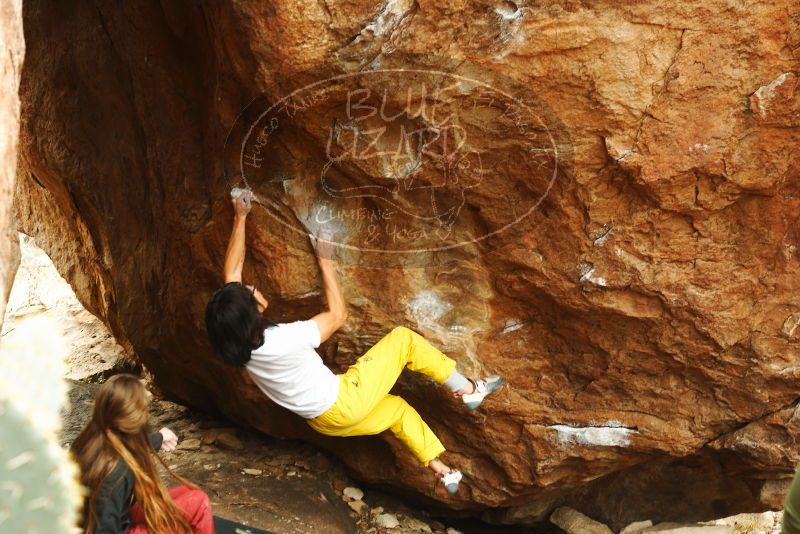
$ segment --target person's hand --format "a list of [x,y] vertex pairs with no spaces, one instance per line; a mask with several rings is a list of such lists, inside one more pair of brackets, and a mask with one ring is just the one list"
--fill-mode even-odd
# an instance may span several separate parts
[[238,217],[244,218],[251,211],[253,198],[253,192],[249,189],[236,187],[231,192],[232,202],[235,214]]
[[170,452],[174,451],[176,449],[178,442],[178,438],[176,434],[168,428],[165,427],[159,430],[163,437],[161,448],[163,451]]

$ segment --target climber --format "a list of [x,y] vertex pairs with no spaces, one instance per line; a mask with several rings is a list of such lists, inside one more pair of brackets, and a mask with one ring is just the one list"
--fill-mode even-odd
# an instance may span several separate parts
[[456,362],[429,344],[422,336],[405,327],[395,328],[362,356],[343,374],[337,376],[325,366],[315,349],[344,324],[347,317],[346,304],[336,275],[329,241],[310,236],[318,258],[328,309],[307,320],[278,324],[263,318],[269,303],[257,288],[242,285],[242,269],[245,257],[245,220],[251,208],[252,192],[245,190],[233,198],[235,218],[224,264],[225,285],[214,293],[206,309],[206,325],[214,351],[227,363],[246,368],[250,376],[267,397],[304,418],[309,425],[320,433],[333,436],[371,435],[391,430],[442,483],[449,492],[456,493],[462,472],[450,468],[438,458],[446,449],[416,411],[401,398],[389,393],[404,368],[420,372],[445,385],[471,409],[477,408],[486,396],[502,386],[502,379],[495,375],[479,380],[468,379],[455,370]]
[[150,434],[148,427],[148,401],[144,385],[134,375],[120,374],[112,377],[99,388],[95,400],[91,419],[71,447],[71,453],[80,470],[80,482],[89,491],[84,502],[81,526],[86,534],[144,534],[148,533],[213,534],[214,530],[212,514],[207,494],[172,472],[159,457],[167,472],[183,485],[166,490],[153,460],[154,450],[174,451],[179,438],[167,427]]

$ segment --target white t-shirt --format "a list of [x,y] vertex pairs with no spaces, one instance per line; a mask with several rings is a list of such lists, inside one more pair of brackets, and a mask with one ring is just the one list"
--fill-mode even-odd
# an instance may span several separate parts
[[320,333],[316,322],[311,320],[280,324],[265,329],[263,345],[252,351],[250,360],[246,365],[247,370],[261,390],[274,402],[307,419],[312,419],[320,415],[333,405],[338,396],[339,382],[338,377],[325,366],[321,358],[314,349],[320,345]]

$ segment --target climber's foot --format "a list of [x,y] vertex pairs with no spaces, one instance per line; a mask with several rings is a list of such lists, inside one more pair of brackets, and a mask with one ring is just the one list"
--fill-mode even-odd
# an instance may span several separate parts
[[457,493],[459,483],[463,476],[461,472],[450,468],[440,460],[437,458],[430,461],[428,465],[430,469],[434,471],[436,478],[441,481],[447,491],[452,494]]
[[440,478],[447,492],[451,494],[455,494],[458,490],[459,484],[463,477],[462,473],[458,470],[452,470],[445,474]]
[[434,469],[436,478],[442,482],[447,492],[453,494],[457,493],[460,481],[463,477],[462,473],[458,470],[451,469],[438,462],[445,468],[441,469]]
[[481,404],[486,396],[499,389],[503,385],[504,381],[499,375],[492,375],[476,381],[469,378],[473,390],[469,393],[457,392],[457,396],[460,396],[468,409],[473,410],[477,409]]

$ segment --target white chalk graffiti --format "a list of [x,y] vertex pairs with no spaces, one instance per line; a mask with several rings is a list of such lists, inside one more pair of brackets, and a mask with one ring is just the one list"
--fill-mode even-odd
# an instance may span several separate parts
[[605,426],[574,427],[565,425],[552,425],[551,428],[557,431],[557,440],[563,444],[593,446],[620,447],[625,447],[630,444],[631,436],[639,433],[635,430],[624,427],[615,422],[610,422]]
[[[320,177],[323,190],[333,198],[371,198],[390,206],[400,214],[419,221],[433,224],[439,237],[443,239],[448,236],[466,202],[466,191],[481,185],[484,171],[479,152],[469,148],[466,129],[452,122],[452,116],[438,117],[439,105],[425,103],[426,89],[423,85],[418,94],[412,95],[409,88],[404,109],[389,116],[386,114],[387,94],[379,95],[379,106],[370,99],[374,96],[368,88],[348,92],[345,121],[335,121],[329,131],[326,149],[327,160]],[[329,174],[333,166],[352,165],[359,163],[382,169],[382,176],[372,177],[369,184],[338,186]],[[423,195],[427,202],[409,202],[406,195]],[[424,122],[421,127],[409,126],[406,121],[416,117]],[[441,87],[432,92],[438,99]]]
[[[484,75],[472,66],[464,70],[494,83],[443,71],[416,69],[375,69],[330,77],[301,86],[277,101],[267,96],[257,98],[240,114],[225,146],[238,146],[235,167],[237,183],[263,193],[265,213],[278,223],[305,234],[327,229],[332,233],[335,247],[359,253],[353,258],[366,258],[365,253],[417,254],[464,248],[483,242],[528,218],[543,202],[558,177],[560,154],[572,154],[567,135],[547,105],[518,82],[490,73]],[[283,149],[284,159],[270,159],[272,148],[281,145],[281,137],[297,135],[310,123],[316,129],[308,138],[321,144],[310,148],[308,162],[298,162]],[[488,218],[479,207],[485,196],[497,197],[506,209],[496,207]],[[522,178],[504,179],[504,174],[515,164],[527,169]],[[394,13],[403,2],[387,0],[383,14]],[[306,119],[311,114],[326,116],[322,123]],[[510,88],[520,93],[519,97],[507,92]],[[287,205],[294,216],[286,214]]]

